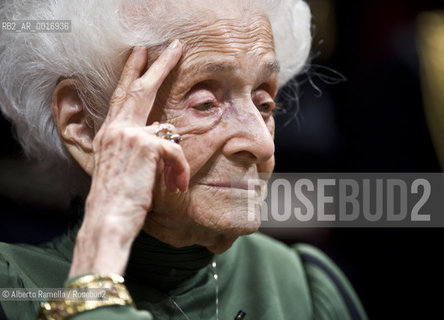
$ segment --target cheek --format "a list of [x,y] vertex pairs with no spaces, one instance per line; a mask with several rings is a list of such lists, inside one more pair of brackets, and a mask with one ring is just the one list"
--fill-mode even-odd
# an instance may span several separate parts
[[274,117],[272,116],[268,118],[266,122],[266,125],[270,132],[274,140],[275,134],[275,124]]
[[222,115],[221,110],[217,110],[204,116],[196,112],[191,108],[186,109],[179,106],[176,109],[170,108],[165,109],[165,120],[174,125],[178,134],[182,136],[182,140],[181,145],[191,170],[191,178],[207,164],[220,147],[223,137],[219,132],[220,122]]
[[[258,171],[261,172],[266,173],[264,172],[269,173],[273,172],[275,165],[275,156],[273,155],[270,159],[263,163],[258,164]],[[275,134],[275,122],[273,117],[272,116],[266,120],[266,125],[270,132],[274,140]]]
[[179,133],[185,138],[189,135],[200,135],[208,133],[218,126],[222,119],[223,115],[223,110],[220,108],[215,108],[207,112],[202,112],[180,104],[174,107],[166,107],[164,113],[167,120],[175,126]]
[[213,138],[212,135],[207,133],[208,134],[191,135],[187,135],[184,139],[181,144],[186,158],[190,166],[190,173],[192,178],[208,163],[216,151],[217,147]]
[[258,172],[263,173],[270,173],[270,175],[273,171],[275,166],[275,158],[274,156],[265,162],[258,164]]
[[[180,121],[176,122],[175,125],[179,134],[181,134],[183,139],[181,145],[190,167],[191,183],[198,180],[204,176],[209,174],[214,171],[218,156],[220,156],[220,150],[225,140],[225,136],[221,125],[217,124],[210,126],[204,130],[201,121],[187,119],[189,126],[184,127],[180,125]],[[192,125],[193,121],[195,121],[196,125]]]

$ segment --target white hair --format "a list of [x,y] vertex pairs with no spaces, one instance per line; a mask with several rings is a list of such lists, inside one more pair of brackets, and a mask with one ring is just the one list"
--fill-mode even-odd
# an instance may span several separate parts
[[[106,114],[109,100],[116,85],[125,61],[132,47],[142,45],[150,48],[163,46],[181,35],[186,28],[196,23],[196,8],[207,10],[224,5],[240,12],[244,10],[255,10],[268,16],[272,27],[277,57],[280,64],[279,85],[282,86],[297,73],[301,71],[307,59],[311,45],[310,23],[311,17],[309,8],[303,0],[160,0],[113,0],[103,1],[81,0],[6,0],[0,9],[0,21],[21,20],[70,20],[72,30],[68,33],[2,33],[0,41],[0,109],[12,122],[15,127],[18,139],[27,155],[54,167],[75,167],[75,163],[61,141],[52,117],[51,100],[58,79],[76,77],[82,85],[79,95],[93,121],[101,123]],[[203,21],[207,15],[201,15]]]

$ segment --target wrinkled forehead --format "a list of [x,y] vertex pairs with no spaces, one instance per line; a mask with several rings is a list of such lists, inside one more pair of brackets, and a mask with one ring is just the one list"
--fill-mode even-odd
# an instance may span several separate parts
[[268,18],[263,15],[256,15],[249,19],[241,18],[221,18],[207,25],[196,25],[195,29],[191,28],[184,36],[182,40],[184,44],[184,51],[186,52],[195,50],[196,48],[203,47],[228,50],[229,51],[243,45],[253,50],[265,51],[274,50],[273,36],[270,24]]
[[[196,28],[187,32],[181,40],[184,46],[183,55],[181,64],[189,67],[193,65],[197,67],[203,63],[223,57],[223,60],[230,60],[234,61],[239,60],[242,55],[244,58],[246,54],[251,57],[258,57],[272,54],[274,56],[275,51],[272,30],[268,18],[264,15],[251,15],[247,17],[226,18],[222,17],[207,25],[196,25]],[[215,72],[220,67],[216,62],[213,66]],[[187,69],[188,73],[191,70]]]
[[[274,54],[274,43],[271,25],[265,9],[259,6],[259,2],[234,0],[218,1],[211,1],[191,0],[174,2],[165,0],[165,6],[156,6],[147,10],[135,10],[132,5],[124,9],[125,15],[135,18],[135,22],[139,21],[139,28],[142,24],[139,35],[143,39],[143,25],[147,23],[147,34],[157,34],[164,42],[154,45],[142,40],[140,45],[151,47],[151,54],[149,58],[150,65],[168,45],[172,40],[177,39],[181,40],[183,47],[182,60],[187,59],[191,60],[197,55],[204,53],[222,53],[226,55],[233,55],[241,49],[250,51],[260,55],[272,51]],[[138,27],[131,26],[132,29],[138,30]]]

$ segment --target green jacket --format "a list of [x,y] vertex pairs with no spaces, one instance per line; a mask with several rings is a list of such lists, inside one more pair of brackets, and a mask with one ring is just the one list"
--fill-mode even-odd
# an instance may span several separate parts
[[[190,319],[215,319],[215,283],[209,266],[213,260],[217,263],[219,310],[219,319],[232,320],[240,310],[246,312],[245,320],[294,319],[300,320],[317,319],[368,319],[356,294],[344,275],[326,255],[310,245],[302,244],[289,247],[260,233],[239,238],[227,252],[214,256],[204,248],[196,246],[178,249],[170,247],[142,233],[135,242],[125,277],[127,286],[137,307],[125,306],[104,307],[76,315],[73,320],[102,319],[149,320],[186,319],[166,294],[170,295]],[[0,288],[61,288],[66,283],[71,261],[76,231],[71,231],[51,242],[40,246],[0,243]],[[39,308],[39,301],[8,301],[0,297],[0,319],[6,315],[6,319],[19,320],[35,319]]]

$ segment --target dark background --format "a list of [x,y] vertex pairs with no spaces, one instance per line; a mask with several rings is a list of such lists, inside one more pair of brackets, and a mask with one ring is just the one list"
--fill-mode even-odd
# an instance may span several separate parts
[[[315,36],[310,70],[299,78],[299,109],[293,108],[285,115],[277,116],[276,151],[276,172],[442,172],[432,144],[424,114],[415,34],[417,17],[421,11],[444,9],[444,1],[426,1],[376,0],[354,1],[311,0]],[[333,258],[350,279],[359,295],[371,319],[429,319],[440,318],[444,284],[443,277],[444,263],[440,256],[444,235],[442,229],[418,229],[337,228],[310,230],[289,230],[284,234],[274,235],[286,242],[304,241],[317,245]],[[51,189],[36,168],[23,159],[20,148],[14,140],[9,122],[0,117],[0,241],[37,243],[50,239],[65,229],[71,219],[65,213],[68,202]],[[286,90],[280,97],[287,101],[293,91]]]

